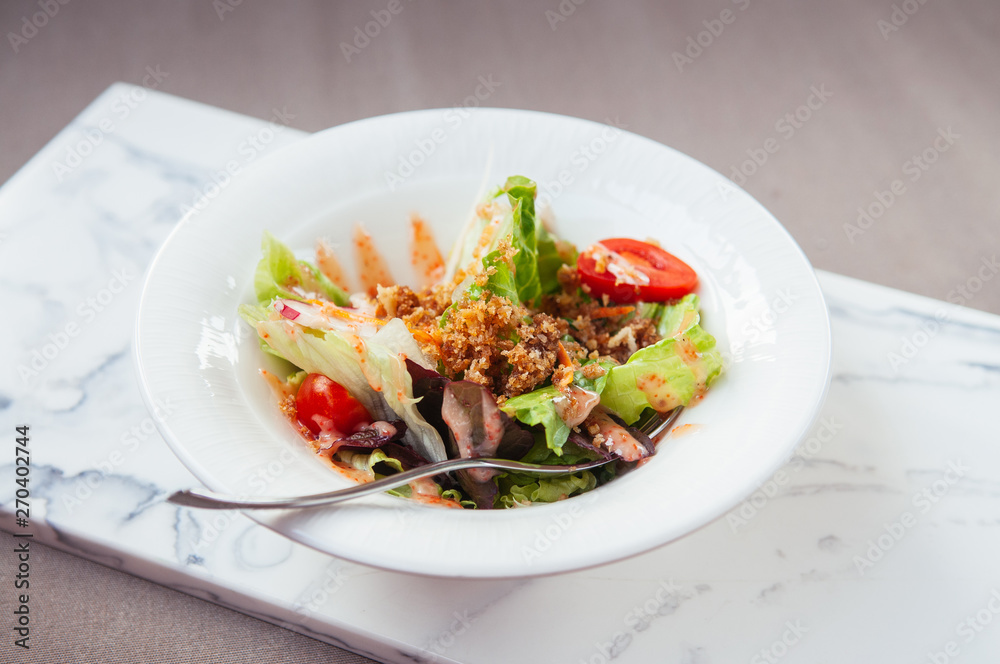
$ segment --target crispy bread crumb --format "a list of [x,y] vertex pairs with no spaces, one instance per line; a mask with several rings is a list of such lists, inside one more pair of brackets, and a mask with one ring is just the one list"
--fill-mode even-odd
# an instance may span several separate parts
[[560,364],[553,373],[552,378],[552,383],[558,390],[562,391],[569,387],[572,382],[574,377],[574,373],[572,365],[566,365]]
[[[478,299],[471,299],[467,290],[455,307],[451,307],[453,293],[467,276],[460,272],[452,282],[415,291],[405,285],[378,288],[376,315],[383,319],[400,317],[410,330],[425,333],[415,336],[423,351],[449,378],[470,380],[489,388],[498,399],[513,397],[532,390],[550,380],[557,388],[566,389],[584,359],[623,363],[637,350],[659,341],[654,321],[631,313],[619,316],[601,316],[595,310],[608,304],[604,300],[596,301],[587,296],[575,269],[565,264],[556,274],[563,291],[543,298],[541,313],[493,294],[487,289],[489,275],[495,268],[477,274],[473,281],[480,287]],[[605,369],[595,362],[582,367],[583,375],[592,380],[604,375]],[[498,247],[502,260],[510,264],[515,251],[505,240]],[[560,340],[566,355],[560,360]]]

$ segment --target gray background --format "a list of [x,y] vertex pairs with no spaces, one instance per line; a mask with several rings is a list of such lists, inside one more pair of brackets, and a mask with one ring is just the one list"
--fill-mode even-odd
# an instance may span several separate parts
[[[629,130],[673,146],[729,176],[772,138],[777,148],[742,185],[784,223],[816,267],[943,299],[960,287],[976,287],[982,261],[997,254],[1000,211],[1000,4],[992,0],[898,0],[895,31],[892,1],[806,2],[755,0],[692,2],[585,2],[580,5],[556,1],[487,3],[402,0],[402,9],[349,63],[341,49],[389,0],[345,3],[244,1],[223,14],[208,0],[152,3],[120,0],[71,0],[16,52],[6,36],[39,10],[35,1],[5,0],[0,7],[0,182],[8,178],[101,91],[116,80],[141,83],[149,67],[168,74],[158,89],[264,119],[278,107],[293,115],[290,125],[310,132],[370,115],[460,104],[475,90],[481,76],[500,83],[486,105],[541,110],[624,124]],[[33,571],[44,581],[35,598],[37,635],[61,661],[352,661],[326,645],[47,549],[33,558]],[[864,232],[849,239],[844,224],[857,224],[858,208],[872,206],[896,179],[906,188]],[[1000,281],[991,274],[967,305],[1000,314]],[[781,120],[807,102],[814,87],[830,94],[791,135]],[[679,68],[675,55],[700,38],[706,45]],[[944,152],[933,148],[937,135],[950,129],[957,136]],[[915,172],[913,158],[927,151],[935,163]],[[713,22],[726,9],[728,24]]]

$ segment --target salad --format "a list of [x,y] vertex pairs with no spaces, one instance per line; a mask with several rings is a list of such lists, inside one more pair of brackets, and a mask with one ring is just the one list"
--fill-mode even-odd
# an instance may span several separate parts
[[413,482],[390,493],[449,507],[506,508],[556,501],[592,490],[640,464],[656,451],[656,444],[636,427],[638,422],[699,400],[723,369],[714,338],[701,328],[695,271],[654,242],[612,237],[580,250],[554,234],[535,212],[536,184],[528,178],[514,175],[482,201],[444,259],[424,221],[411,217],[412,261],[423,283],[414,287],[394,283],[390,269],[361,225],[355,230],[354,243],[362,289],[355,293],[331,246],[319,240],[314,264],[303,260],[267,232],[254,280],[257,303],[241,305],[240,315],[256,330],[262,350],[290,364],[281,376],[262,370],[277,395],[280,408],[314,450],[337,470],[361,482],[426,464],[451,458],[491,456],[542,464],[574,464],[600,458],[612,460],[598,469],[553,477],[475,469]]

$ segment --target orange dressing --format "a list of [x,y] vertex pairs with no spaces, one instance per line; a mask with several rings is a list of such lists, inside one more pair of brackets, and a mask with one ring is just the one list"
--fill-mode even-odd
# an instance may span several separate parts
[[391,286],[395,283],[387,264],[376,248],[372,238],[359,223],[355,228],[353,239],[356,259],[362,289],[371,297],[377,296],[377,286]]
[[626,461],[637,461],[650,453],[623,427],[610,418],[606,412],[596,408],[584,421],[584,426],[590,430],[592,425],[597,425],[599,434],[604,438],[600,445],[616,454]]
[[701,425],[688,423],[676,427],[671,430],[671,436],[676,437],[689,434],[697,433],[701,429]]
[[264,369],[260,369],[259,373],[281,403],[290,396],[295,396],[289,385],[272,373]]
[[660,412],[666,412],[680,405],[679,399],[671,392],[669,383],[664,378],[657,374],[652,373],[641,376],[637,379],[637,388],[644,393],[651,407]]
[[437,282],[443,277],[445,268],[444,260],[427,223],[414,213],[410,218],[411,230],[411,262],[422,286],[427,286]]
[[428,505],[436,505],[448,508],[462,508],[460,504],[453,500],[440,497],[438,490],[438,486],[429,478],[422,478],[409,483],[411,494],[410,499]]
[[707,389],[707,376],[703,364],[699,362],[699,354],[697,349],[691,341],[685,335],[681,335],[675,338],[677,342],[676,347],[679,356],[691,370],[694,375],[696,383],[694,396],[702,396]]
[[347,275],[336,256],[332,247],[324,238],[319,238],[316,243],[316,260],[317,266],[323,275],[344,291],[349,292],[353,290],[348,280]]

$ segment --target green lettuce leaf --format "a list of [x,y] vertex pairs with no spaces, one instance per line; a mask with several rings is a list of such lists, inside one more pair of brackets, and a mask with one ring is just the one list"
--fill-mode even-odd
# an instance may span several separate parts
[[685,296],[675,304],[667,306],[657,328],[661,336],[676,338],[685,337],[691,341],[700,352],[708,351],[715,347],[715,339],[700,326],[699,299],[694,293]]
[[[399,473],[403,471],[402,463],[397,459],[388,456],[380,449],[376,449],[369,453],[346,450],[340,450],[335,457],[340,461],[349,465],[354,468],[365,472],[372,473],[374,479],[380,479],[386,476],[375,471],[374,468],[377,464],[382,463]],[[408,484],[386,490],[387,494],[405,498],[411,498],[412,490]]]
[[540,289],[542,295],[547,295],[559,292],[562,289],[557,277],[558,270],[565,262],[554,237],[549,232],[545,230],[541,223],[537,223],[537,230],[538,234],[537,241],[537,266]]
[[[487,282],[483,287],[473,282],[473,277],[469,277],[464,292],[472,301],[477,301],[483,298],[483,292],[488,291],[497,296],[506,298],[516,305],[519,301],[513,274],[511,267],[503,260],[500,251],[493,251],[485,256],[482,260],[483,268],[487,275]],[[445,309],[439,320],[439,327],[445,328],[453,310],[458,309],[460,299],[456,298],[454,302]]]
[[512,245],[516,252],[513,257],[515,282],[519,301],[526,304],[537,304],[542,292],[539,273],[536,224],[534,202],[537,191],[535,182],[522,176],[510,176],[502,189],[507,194],[512,210],[513,227]]
[[[484,269],[488,272],[492,268],[496,271],[488,275],[487,283],[482,290],[488,290],[498,297],[505,297],[515,304],[520,302],[514,275],[509,265],[503,260],[499,251],[493,251],[482,259]],[[470,298],[479,300],[478,286],[472,285],[469,290]]]
[[588,450],[569,442],[558,452],[548,447],[544,434],[535,430],[535,442],[533,446],[520,460],[527,463],[557,465],[570,465],[587,462],[594,459],[598,456],[596,452]]
[[[575,247],[558,239],[547,231],[537,219],[534,203],[537,193],[536,183],[524,176],[510,176],[503,187],[491,194],[490,199],[507,194],[506,204],[498,201],[497,205],[509,204],[510,209],[495,228],[492,224],[492,217],[478,216],[470,220],[449,256],[446,278],[451,277],[459,267],[479,273],[479,265],[472,260],[476,248],[485,244],[486,252],[482,262],[482,269],[497,268],[486,289],[509,299],[515,304],[538,305],[542,295],[556,293],[561,289],[556,275],[560,267],[567,262],[575,262],[576,254]],[[507,238],[513,249],[512,266],[505,265],[499,258],[498,245]],[[483,236],[485,232],[493,233],[486,243]],[[478,299],[474,286],[467,289]]]
[[470,509],[474,509],[477,507],[474,501],[469,500],[458,490],[452,489],[442,491],[441,496],[444,499],[448,499],[459,503],[463,508]]
[[[397,472],[403,472],[402,462],[385,454],[380,448],[369,453],[346,450],[342,450],[337,453],[337,459],[359,470],[372,473],[375,479],[380,479],[387,476],[374,470],[375,466],[380,463],[384,464]],[[454,489],[445,490],[437,483],[433,482],[439,495],[443,498],[457,502],[466,508],[475,508],[475,503],[466,499],[462,493]],[[403,485],[386,491],[385,493],[399,497],[412,498],[412,488],[408,485]]]
[[[616,363],[608,361],[602,361],[597,363],[605,369],[605,373],[597,378],[593,379],[586,378],[582,370],[577,370],[574,374],[573,384],[585,389],[595,392],[599,395],[603,393],[611,369],[618,365]],[[595,362],[596,361],[587,359],[581,362],[581,368]]]
[[377,463],[382,463],[398,472],[403,472],[403,468],[402,464],[399,460],[389,456],[380,449],[376,449],[371,452],[357,452],[349,450],[342,450],[337,453],[337,457],[340,461],[348,464],[354,468],[363,471],[373,473],[377,479],[385,476],[373,471],[373,468]]
[[505,413],[530,426],[540,425],[544,427],[546,442],[548,448],[559,452],[568,438],[571,429],[565,423],[559,415],[553,401],[562,394],[553,386],[536,389],[532,391],[507,400],[501,408]]
[[291,289],[297,285],[307,292],[315,293],[340,306],[349,305],[349,296],[334,284],[313,265],[305,261],[298,260],[290,249],[269,232],[265,230],[262,240],[262,257],[257,266],[254,278],[255,293],[260,304],[267,304],[275,298],[306,299]]
[[686,333],[700,322],[700,315],[698,310],[699,302],[698,296],[692,293],[686,295],[674,304],[658,305],[660,310],[655,317],[657,321],[656,330],[661,337],[672,338]]
[[715,340],[698,326],[694,325],[676,338],[666,338],[633,354],[625,364],[612,368],[608,373],[608,380],[601,398],[601,404],[630,424],[634,423],[645,408],[652,407],[662,413],[679,406],[687,405],[695,395],[701,393],[722,371],[722,359],[720,353],[714,349]]
[[[501,408],[505,413],[530,426],[541,425],[544,429],[546,446],[561,457],[563,447],[571,430],[558,413],[554,400],[562,395],[557,388],[549,385],[507,400]],[[602,363],[606,370],[605,375],[592,380],[586,378],[580,370],[575,372],[573,384],[596,393],[600,395],[605,388],[613,363]]]
[[[476,509],[476,505],[474,501],[468,500],[462,492],[455,489],[443,490],[439,484],[434,483],[441,498],[454,501],[460,504],[463,508],[470,509]],[[408,498],[412,498],[412,488],[408,485],[404,485],[388,490],[385,493],[399,497]]]
[[588,470],[573,474],[548,478],[510,473],[500,476],[497,481],[499,492],[496,502],[498,507],[508,508],[527,505],[538,502],[549,503],[592,490],[597,486],[597,480],[593,473]]

